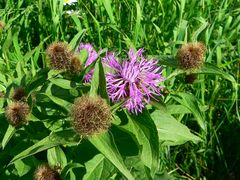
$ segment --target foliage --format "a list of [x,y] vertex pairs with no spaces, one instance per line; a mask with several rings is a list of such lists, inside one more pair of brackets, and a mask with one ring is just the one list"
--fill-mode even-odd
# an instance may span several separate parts
[[[174,179],[178,178],[187,179],[239,179],[240,147],[237,142],[240,136],[239,93],[239,69],[240,43],[239,39],[240,25],[240,0],[211,1],[207,0],[196,1],[184,0],[157,0],[153,1],[135,0],[125,1],[98,0],[80,1],[66,6],[62,0],[39,0],[35,1],[25,0],[9,0],[0,3],[0,21],[6,22],[4,27],[0,26],[0,135],[1,142],[0,163],[0,179],[32,179],[34,172],[40,164],[47,163],[52,167],[58,168],[62,179]],[[142,113],[134,114],[121,107],[124,102],[114,103],[110,101],[108,96],[105,75],[107,71],[101,61],[106,51],[113,51],[120,54],[121,58],[126,58],[123,52],[130,48],[136,50],[143,47],[147,50],[144,54],[159,60],[159,66],[163,64],[164,87],[162,91],[163,95],[151,100]],[[70,111],[75,99],[85,94],[102,97],[111,106],[112,120],[112,126],[106,132],[87,137],[79,136],[73,129]],[[57,41],[68,42],[72,51],[76,49],[80,43],[89,42],[100,52],[97,60],[77,74],[72,74],[65,70],[55,70],[50,68],[46,52],[47,47],[52,43]],[[200,41],[204,43],[206,47],[205,63],[201,68],[190,72],[179,69],[175,58],[178,49],[183,43]],[[5,118],[5,109],[13,100],[14,89],[23,87],[26,94],[26,103],[30,106],[31,112],[28,117],[28,124],[18,127],[11,126]],[[84,83],[84,76],[94,67],[91,83]],[[88,53],[83,50],[78,55],[82,64],[86,63]],[[197,79],[192,83],[185,82],[186,75],[196,74]]]

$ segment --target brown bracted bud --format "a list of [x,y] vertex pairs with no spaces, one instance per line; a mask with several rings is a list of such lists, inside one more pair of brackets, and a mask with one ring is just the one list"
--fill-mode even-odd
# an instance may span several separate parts
[[2,21],[0,21],[0,32],[3,28],[4,30],[4,28],[6,24]]
[[60,180],[60,176],[57,170],[56,170],[52,168],[47,165],[43,165],[39,166],[35,172],[34,178],[36,179],[34,180]]
[[27,103],[18,101],[17,102],[13,102],[6,107],[5,111],[5,115],[8,121],[12,126],[17,127],[23,125],[27,123],[27,116],[29,115],[30,111],[30,109]]
[[178,50],[177,54],[177,58],[180,68],[184,69],[185,70],[191,70],[199,68],[203,64],[204,60],[204,57],[206,49],[204,44],[202,43],[198,42],[196,43],[188,43],[184,45]]
[[70,72],[75,73],[79,73],[82,69],[82,64],[78,56],[76,55],[74,55],[72,56],[70,62],[71,60]]
[[26,99],[26,95],[25,91],[23,87],[19,87],[15,89],[14,90],[12,97],[14,101],[25,101]]
[[93,97],[85,95],[81,97],[76,99],[72,108],[73,127],[78,133],[84,137],[90,136],[92,135],[101,133],[107,131],[108,129],[111,125],[111,112],[110,107],[105,101],[105,100],[100,97]]
[[4,98],[5,94],[3,91],[0,91],[0,98]]
[[50,66],[54,69],[62,69],[69,70],[69,69],[71,65],[71,60],[72,54],[68,45],[69,44],[67,44],[63,42],[56,42],[54,43],[53,43],[47,48],[46,53],[50,60]]
[[189,84],[194,84],[192,83],[196,80],[197,76],[196,74],[189,74],[185,76],[185,82]]

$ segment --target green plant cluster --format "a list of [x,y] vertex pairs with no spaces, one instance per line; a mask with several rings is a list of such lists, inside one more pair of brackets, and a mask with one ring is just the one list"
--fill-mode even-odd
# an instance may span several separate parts
[[[0,179],[33,179],[44,174],[45,170],[50,172],[51,176],[63,179],[131,179],[240,179],[240,147],[238,143],[240,135],[239,95],[240,47],[240,0],[232,0],[215,1],[207,0],[194,1],[186,0],[156,0],[152,1],[138,0],[83,0],[69,5],[60,0],[8,0],[0,3],[0,143]],[[120,53],[130,48],[137,49],[144,47],[149,56],[159,60],[159,64],[164,66],[163,75],[166,79],[164,83],[163,96],[151,101],[141,113],[134,114],[121,107],[123,102],[112,103],[109,99],[106,87],[105,70],[100,56],[97,61],[84,68],[78,73],[71,73],[65,69],[52,69],[46,51],[52,42],[68,42],[71,51],[75,50],[81,42],[89,42],[100,51],[112,50]],[[188,42],[204,42],[206,50],[205,62],[195,70],[181,69],[176,57],[181,57],[177,51]],[[76,128],[76,123],[80,122],[89,125],[83,119],[92,115],[87,108],[81,107],[90,101],[95,102],[89,105],[98,111],[94,117],[94,127],[103,126],[104,130],[92,135],[84,131],[83,126]],[[93,77],[91,83],[83,83],[84,75],[94,68]],[[83,64],[89,55],[83,50],[77,56]],[[95,121],[104,118],[108,119],[100,124]],[[111,127],[108,123],[111,118]]]

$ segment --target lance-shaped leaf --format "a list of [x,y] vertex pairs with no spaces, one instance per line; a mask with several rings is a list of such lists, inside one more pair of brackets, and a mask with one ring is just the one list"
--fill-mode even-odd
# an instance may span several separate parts
[[140,152],[140,156],[143,163],[147,168],[149,170],[145,173],[149,174],[149,172],[153,178],[157,168],[157,167],[159,163],[159,145],[158,134],[157,129],[152,119],[147,111],[142,111],[144,112],[138,115],[133,115],[127,114],[128,120],[129,120],[127,124],[121,127],[133,136],[133,138],[139,146]]
[[155,110],[152,114],[151,112],[151,116],[155,123],[157,127],[159,139],[162,145],[179,145],[184,143],[188,141],[192,141],[195,143],[196,143],[202,140],[197,136],[191,133],[190,129],[186,126],[177,121],[170,113],[168,113],[167,109],[164,108],[159,105],[158,108],[158,110]]
[[98,60],[95,65],[94,72],[91,84],[90,95],[94,96],[95,95],[99,95],[103,98],[108,100],[109,102],[109,100],[106,88],[106,82],[104,70],[102,63],[100,60]]
[[16,131],[16,129],[11,125],[10,124],[3,138],[2,143],[2,149],[4,149],[7,144],[10,140],[12,136],[13,136]]
[[87,171],[83,178],[83,180],[101,179],[109,179],[113,173],[114,169],[116,169],[112,165],[102,154],[98,154],[92,159],[85,163],[86,171]]
[[20,153],[13,158],[10,162],[9,165],[15,162],[15,161],[23,159],[29,156],[33,155],[37,153],[51,148],[56,146],[63,145],[70,145],[77,144],[79,140],[75,135],[77,134],[72,130],[62,130],[64,131],[55,132],[46,137],[33,145]]
[[125,165],[121,156],[118,151],[112,138],[108,133],[104,133],[104,134],[97,135],[90,138],[89,139],[90,142],[106,157],[126,178],[130,180],[134,180],[133,176],[131,174]]

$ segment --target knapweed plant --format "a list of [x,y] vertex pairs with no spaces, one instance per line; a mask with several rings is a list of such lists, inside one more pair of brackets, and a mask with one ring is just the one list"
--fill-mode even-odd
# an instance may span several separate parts
[[[89,1],[42,0],[34,1],[10,1],[0,3],[0,133],[1,140],[0,165],[0,179],[72,180],[79,179],[91,180],[124,179],[203,179],[215,177],[227,179],[231,176],[215,176],[220,170],[215,167],[215,158],[219,157],[228,173],[235,172],[224,158],[224,149],[217,135],[225,121],[235,122],[234,118],[239,120],[238,95],[239,62],[237,67],[235,46],[240,43],[236,38],[236,32],[228,29],[237,29],[239,14],[233,10],[229,11],[228,28],[222,28],[224,16],[216,14],[215,6],[227,9],[228,1],[223,5],[209,1],[203,6],[199,1],[135,1],[111,1],[107,0]],[[226,52],[230,60],[221,61]],[[196,7],[201,6],[198,11],[191,11],[191,6]],[[221,98],[229,98],[221,102]],[[234,178],[238,178],[237,174],[233,174]],[[232,48],[227,49],[226,43]],[[232,68],[231,73],[226,72]],[[217,149],[217,155],[213,152]],[[216,25],[218,30],[214,31]]]

